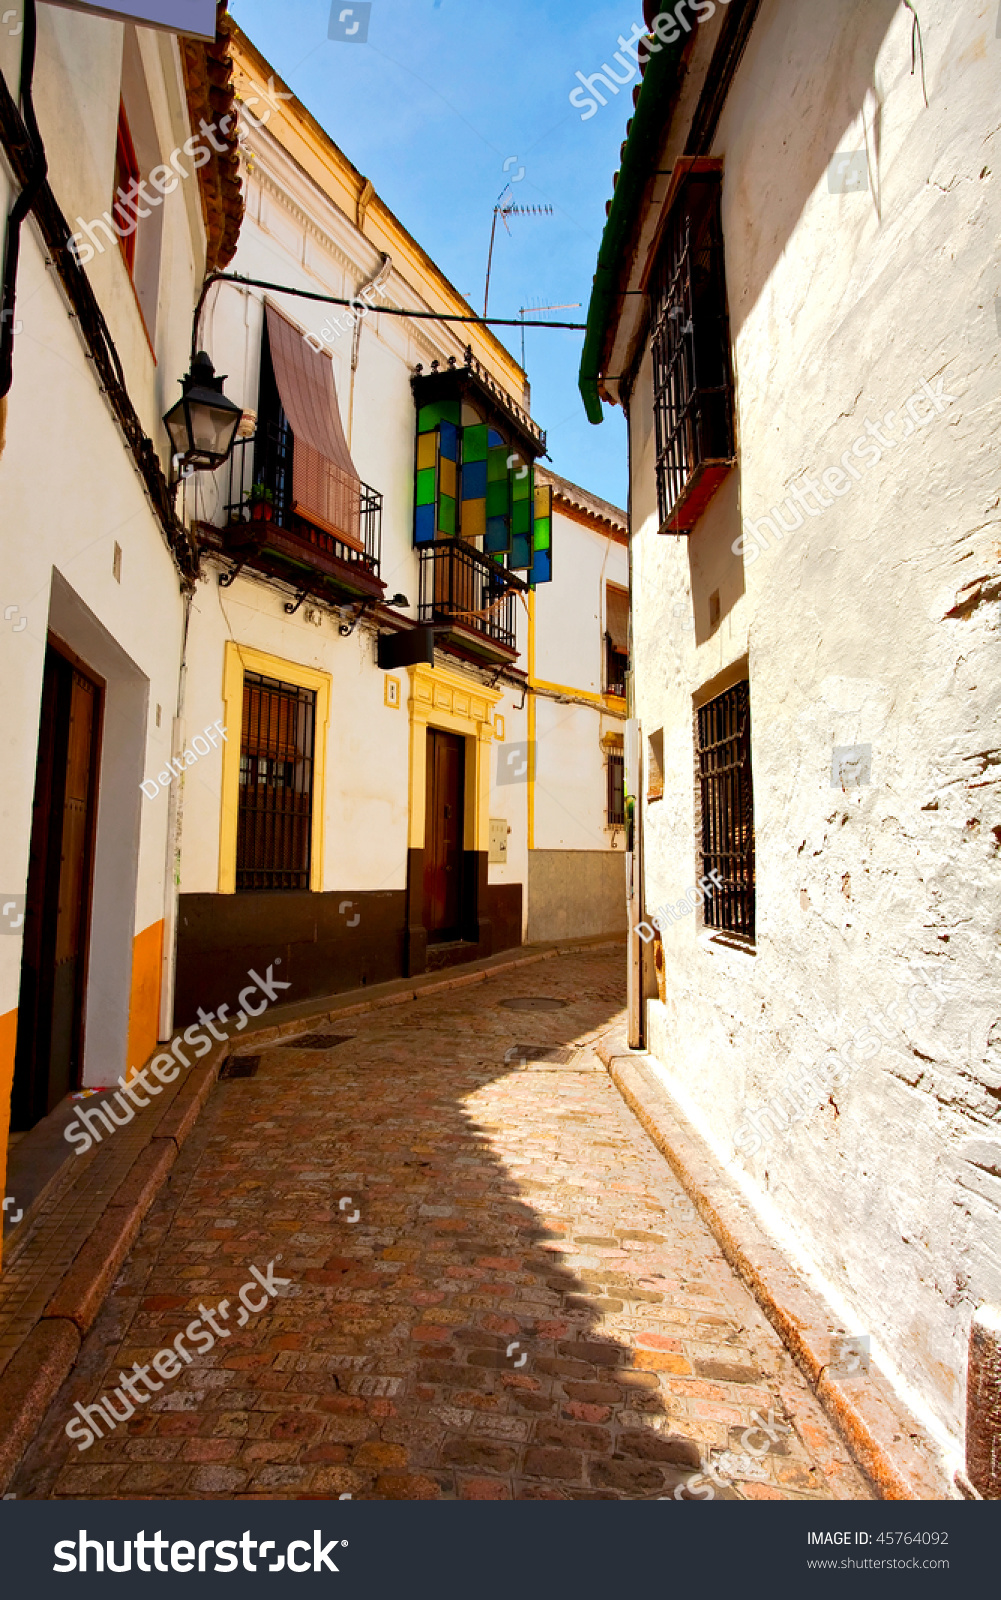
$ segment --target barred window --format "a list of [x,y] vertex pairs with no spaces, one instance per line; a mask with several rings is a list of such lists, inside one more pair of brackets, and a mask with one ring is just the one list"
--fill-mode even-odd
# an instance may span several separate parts
[[692,529],[734,462],[733,396],[721,212],[721,173],[695,169],[683,177],[652,279],[651,306],[657,494],[661,531],[680,533]]
[[703,906],[706,927],[755,939],[755,858],[750,723],[749,682],[741,681],[700,708],[696,712],[700,793],[702,879],[715,870],[723,886],[710,888]]
[[315,692],[246,672],[244,681],[237,847],[236,889],[241,890],[280,890],[310,888],[315,710]]
[[611,753],[608,757],[607,776],[607,819],[609,827],[621,827],[625,825],[625,796],[624,755]]

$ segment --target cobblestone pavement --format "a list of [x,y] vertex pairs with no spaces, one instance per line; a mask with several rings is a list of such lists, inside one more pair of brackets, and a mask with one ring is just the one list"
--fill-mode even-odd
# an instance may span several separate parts
[[[264,1049],[256,1076],[218,1083],[95,1326],[11,1489],[20,1496],[124,1497],[585,1498],[869,1498],[871,1494],[787,1353],[593,1054],[593,1043],[621,1014],[623,954],[609,950],[555,958],[438,995],[343,1021],[326,1050],[294,1043]],[[64,1433],[75,1400],[86,1406],[119,1384],[118,1372],[146,1363],[226,1298],[225,1336],[82,1453]],[[271,1261],[288,1285],[240,1327],[238,1289]],[[560,1001],[554,1010],[516,1010],[504,1004],[519,997]]]

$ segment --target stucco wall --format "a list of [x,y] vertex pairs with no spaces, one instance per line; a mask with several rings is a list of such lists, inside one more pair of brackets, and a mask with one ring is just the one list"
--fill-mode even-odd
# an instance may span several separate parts
[[[689,540],[656,537],[649,356],[641,368],[631,407],[637,705],[645,734],[665,728],[665,799],[646,811],[646,907],[678,899],[695,879],[692,695],[728,665],[749,656],[757,862],[757,950],[749,955],[709,943],[690,917],[665,931],[667,995],[650,1006],[650,1038],[667,1080],[825,1282],[851,1331],[871,1333],[874,1351],[936,1425],[956,1439],[963,1415],[966,1342],[973,1306],[1001,1298],[1001,1021],[997,977],[1001,853],[998,650],[1001,645],[996,434],[999,357],[997,74],[996,6],[933,0],[920,7],[930,107],[911,68],[911,14],[896,6],[765,0],[717,132],[714,153],[724,157],[723,215],[737,395],[739,461]],[[892,409],[898,442],[855,466],[797,530],[759,555],[733,553],[743,518],[759,519],[807,477],[816,480]],[[791,1131],[753,1151],[745,1120],[803,1066],[823,1065],[854,1034],[861,1064],[819,1095]],[[831,787],[834,747],[872,744],[872,782],[855,790]],[[869,148],[867,191],[830,193],[826,168],[833,154]],[[906,400],[941,379],[951,400],[913,408],[926,425],[907,430]],[[922,961],[941,992],[918,989],[906,1003]],[[722,620],[710,629],[709,598],[719,590]]]
[[529,892],[528,943],[623,934],[627,929],[624,854],[589,850],[538,850],[529,854]]
[[[177,693],[183,615],[178,574],[130,452],[108,405],[32,221],[21,227],[13,382],[0,470],[0,519],[6,533],[0,627],[1,732],[6,776],[0,794],[0,889],[17,895],[25,893],[46,638],[50,627],[106,685],[100,760],[83,1074],[85,1084],[109,1083],[153,1046],[161,971],[157,950],[165,903],[166,813],[145,806],[139,788],[148,756],[168,733]],[[124,25],[43,5],[39,10],[34,95],[52,189],[70,224],[96,218],[111,205]],[[155,361],[117,241],[87,267],[124,369],[129,394],[143,424],[167,458],[167,439],[159,421],[187,365],[191,307],[204,262],[204,234],[195,178],[165,199],[161,217],[162,279],[169,276],[154,327]],[[140,29],[137,44],[152,128],[166,156],[190,134],[176,41]],[[19,999],[21,940],[0,938],[0,1014],[8,1019]],[[23,39],[4,28],[0,57],[8,82]],[[121,549],[120,576],[114,573],[115,545]],[[14,1028],[4,1029],[12,1054]],[[133,973],[136,947],[142,971]]]

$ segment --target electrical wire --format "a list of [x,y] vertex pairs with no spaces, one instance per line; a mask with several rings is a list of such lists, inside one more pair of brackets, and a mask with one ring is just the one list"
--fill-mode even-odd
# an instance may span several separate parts
[[13,350],[16,327],[14,316],[21,226],[29,214],[47,175],[47,161],[33,106],[32,91],[37,39],[37,22],[35,0],[25,0],[20,76],[20,98],[24,122],[30,141],[30,164],[19,194],[9,214],[3,267],[2,308],[0,312],[0,401],[9,393],[13,380]]

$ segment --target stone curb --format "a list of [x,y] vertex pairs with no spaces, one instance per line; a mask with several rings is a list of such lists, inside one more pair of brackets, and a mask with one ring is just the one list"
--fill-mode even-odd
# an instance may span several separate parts
[[402,991],[312,1013],[268,1027],[230,1037],[189,1074],[69,1268],[38,1321],[0,1377],[0,1493],[7,1488],[46,1413],[76,1361],[83,1338],[92,1325],[180,1149],[191,1132],[217,1080],[222,1063],[237,1048],[314,1030],[320,1024],[416,1000],[427,994],[459,988],[515,968],[567,954],[588,952],[623,943],[620,937],[556,947],[419,984],[408,984]]
[[212,1088],[231,1046],[228,1041],[212,1053],[199,1067],[191,1069],[170,1106],[165,1111],[48,1302],[42,1316],[0,1378],[0,1492],[7,1487],[46,1412],[75,1363],[82,1340],[95,1321],[107,1295]]
[[799,1365],[863,1471],[884,1500],[943,1500],[956,1498],[935,1443],[874,1367],[858,1378],[835,1380],[829,1374],[830,1330],[840,1325],[837,1316],[766,1233],[737,1184],[724,1173],[698,1131],[689,1123],[651,1067],[649,1053],[630,1051],[624,1033],[614,1031],[600,1040],[596,1048],[619,1092],[671,1167],[720,1246],[726,1260],[745,1283]]
[[36,1324],[5,1370],[0,1385],[0,1490],[5,1490],[16,1470],[25,1451],[37,1432],[52,1401],[74,1365],[81,1343],[80,1332],[73,1323],[49,1318]]

